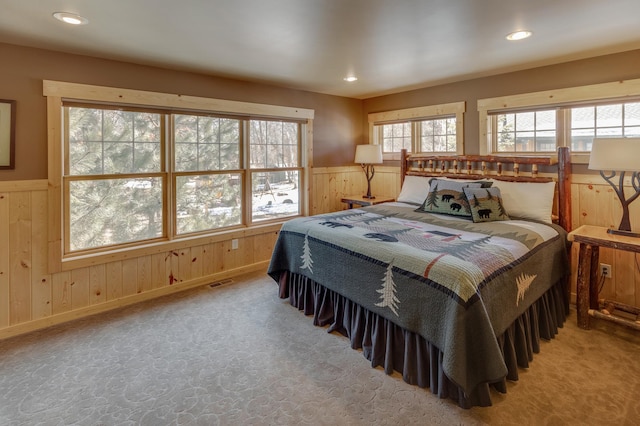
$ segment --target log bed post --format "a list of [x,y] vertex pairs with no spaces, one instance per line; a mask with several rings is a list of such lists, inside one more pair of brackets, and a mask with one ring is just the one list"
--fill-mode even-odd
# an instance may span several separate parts
[[558,150],[558,195],[559,225],[569,232],[572,230],[571,215],[571,176],[572,172],[570,154],[568,147],[560,147]]
[[407,171],[407,150],[405,149],[401,149],[401,162],[400,166],[401,168],[400,170],[401,174],[400,180],[401,185],[400,188],[402,188]]

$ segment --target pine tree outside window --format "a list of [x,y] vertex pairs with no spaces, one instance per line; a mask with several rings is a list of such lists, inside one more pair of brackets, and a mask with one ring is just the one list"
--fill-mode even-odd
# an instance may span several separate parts
[[463,122],[463,115],[465,111],[465,102],[456,102],[454,103],[428,106],[374,113],[370,113],[368,117],[370,128],[370,143],[383,145],[383,159],[390,160],[399,159],[401,149],[407,149],[407,152],[440,154],[447,155],[459,155],[464,153]]
[[[255,226],[271,226],[287,218],[308,213],[307,185],[313,111],[303,109],[111,88],[45,81],[43,93],[48,97],[49,123],[58,128],[62,137],[57,139],[55,130],[48,133],[53,156],[48,169],[53,197],[52,213],[61,212],[50,236],[51,262],[60,256],[57,268],[71,268],[74,263],[83,263],[87,256],[104,256],[102,262],[126,257],[129,250],[157,251],[161,244],[188,238],[191,242],[225,232],[225,238],[233,238],[236,233]],[[207,112],[208,107],[217,112]],[[228,113],[220,111],[229,107]]]

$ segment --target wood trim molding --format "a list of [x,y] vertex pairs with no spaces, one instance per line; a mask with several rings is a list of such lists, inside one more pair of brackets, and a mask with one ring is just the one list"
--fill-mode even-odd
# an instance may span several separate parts
[[105,102],[121,104],[152,106],[163,108],[167,107],[196,110],[221,111],[228,113],[234,113],[285,118],[314,119],[314,110],[294,107],[290,107],[198,97],[194,96],[162,93],[128,89],[45,80],[43,80],[43,96],[73,100]]
[[34,191],[47,190],[48,186],[48,182],[45,178],[41,180],[31,180],[9,181],[0,181],[0,192],[11,192]]
[[466,102],[464,101],[442,104],[395,110],[372,113],[368,113],[368,121],[370,124],[402,120],[410,120],[420,118],[425,118],[451,114],[455,114],[464,113],[466,110]]

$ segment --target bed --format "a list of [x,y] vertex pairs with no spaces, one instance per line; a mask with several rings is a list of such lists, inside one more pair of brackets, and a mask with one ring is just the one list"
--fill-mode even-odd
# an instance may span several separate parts
[[274,248],[268,272],[279,286],[279,296],[313,318],[313,323],[348,336],[352,348],[361,350],[373,367],[382,367],[387,374],[398,371],[406,382],[428,389],[442,398],[451,398],[464,408],[491,405],[491,388],[505,394],[507,380],[518,380],[518,368],[525,368],[539,350],[540,339],[552,339],[568,315],[568,280],[570,269],[566,233],[570,228],[570,166],[568,150],[562,147],[555,156],[541,157],[464,156],[440,157],[402,153],[401,165],[402,189],[396,202],[290,220],[283,225]]

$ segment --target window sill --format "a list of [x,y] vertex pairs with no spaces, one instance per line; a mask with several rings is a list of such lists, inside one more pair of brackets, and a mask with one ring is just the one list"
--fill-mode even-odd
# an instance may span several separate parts
[[190,247],[195,247],[208,244],[244,238],[256,235],[265,234],[279,231],[283,222],[272,223],[267,224],[263,224],[219,232],[212,234],[194,236],[177,239],[175,240],[155,242],[133,248],[119,248],[106,252],[78,255],[71,255],[62,259],[60,271],[70,271],[75,269],[87,267],[146,256],[178,250]]

